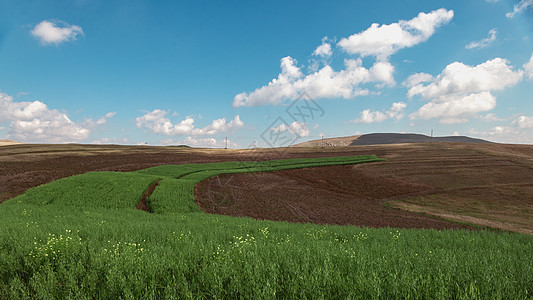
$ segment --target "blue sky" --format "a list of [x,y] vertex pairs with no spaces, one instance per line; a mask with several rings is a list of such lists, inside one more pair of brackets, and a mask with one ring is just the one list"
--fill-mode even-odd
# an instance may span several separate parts
[[[126,1],[73,0],[65,1],[0,0],[0,137],[27,142],[61,143],[65,142],[130,144],[147,143],[153,145],[180,144],[221,147],[227,135],[231,147],[274,146],[318,138],[377,132],[407,132],[429,134],[432,128],[437,136],[466,135],[500,142],[533,144],[533,0],[390,1]],[[293,112],[298,108],[314,113],[305,118]]]

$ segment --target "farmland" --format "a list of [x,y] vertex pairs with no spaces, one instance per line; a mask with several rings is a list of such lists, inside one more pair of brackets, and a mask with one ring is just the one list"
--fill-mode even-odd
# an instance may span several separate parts
[[[241,217],[204,213],[194,202],[194,189],[197,185],[196,196],[202,196],[212,180],[236,180],[244,194],[250,191],[249,181],[258,180],[290,195],[291,185],[286,185],[286,192],[273,182],[287,176],[305,181],[329,170],[351,174],[350,180],[364,180],[359,198],[372,199],[393,198],[400,204],[418,203],[422,208],[448,209],[448,213],[458,215],[455,207],[440,201],[437,208],[424,204],[422,196],[400,196],[434,189],[435,182],[447,186],[434,192],[442,194],[455,186],[453,179],[438,181],[436,177],[448,171],[458,152],[471,163],[480,163],[475,155],[492,157],[486,164],[500,164],[495,176],[505,176],[501,173],[506,167],[521,176],[521,180],[507,176],[507,187],[516,186],[518,191],[528,183],[527,162],[523,157],[529,153],[518,146],[503,156],[491,148],[470,148],[460,145],[435,157],[446,145],[431,145],[407,150],[396,146],[341,149],[326,153],[311,149],[289,151],[280,155],[265,151],[258,162],[255,151],[218,150],[146,149],[119,147],[64,146],[55,152],[14,146],[4,150],[11,154],[3,156],[2,175],[10,174],[14,179],[1,179],[12,187],[20,187],[16,197],[0,205],[2,219],[0,235],[0,298],[142,298],[183,298],[284,297],[341,298],[350,297],[373,298],[526,298],[532,296],[533,268],[529,254],[533,249],[532,236],[506,231],[462,230],[406,229],[361,224],[357,226],[316,225],[304,220],[291,220],[299,223],[279,222],[246,217],[251,209],[244,207]],[[402,189],[397,188],[408,174],[396,171],[397,178],[389,178],[388,172],[378,176],[376,170],[400,168],[405,163],[415,176],[421,176],[418,156],[431,155],[431,162],[443,164],[440,172],[423,178]],[[145,190],[157,180],[157,186],[147,200],[150,213],[135,208]],[[375,194],[369,177],[389,186],[387,193]],[[454,171],[465,186],[475,174],[458,172],[460,164],[455,163]],[[488,221],[497,222],[488,212],[489,207],[483,211]],[[23,174],[38,179],[26,184]],[[489,183],[495,178],[488,175],[480,179]],[[46,185],[38,185],[51,179],[61,179]],[[49,163],[56,160],[63,162],[61,167]],[[388,161],[380,161],[375,156],[354,157],[373,154]],[[332,185],[323,177],[321,186]],[[345,194],[350,191],[348,186],[339,191]],[[88,187],[91,193],[83,192],[81,187]],[[33,170],[14,173],[7,170]],[[357,225],[357,217],[348,225]],[[375,161],[368,164],[354,164],[366,161]],[[70,161],[78,163],[66,168]],[[291,160],[273,159],[280,156]],[[211,191],[221,188],[211,185]],[[323,224],[335,224],[326,219]],[[112,158],[115,165],[105,161]],[[83,154],[85,163],[78,159]],[[5,195],[14,191],[5,189]],[[470,209],[477,208],[472,201]]]

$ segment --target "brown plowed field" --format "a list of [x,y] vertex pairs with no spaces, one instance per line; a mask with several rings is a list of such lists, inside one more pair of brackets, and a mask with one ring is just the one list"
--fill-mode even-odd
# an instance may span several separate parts
[[430,143],[368,146],[317,148],[292,148],[285,151],[273,150],[235,150],[193,149],[170,147],[75,145],[16,145],[0,147],[0,202],[22,193],[27,189],[64,177],[91,171],[131,171],[164,164],[199,163],[224,161],[359,155],[374,154],[382,158],[388,158],[387,162],[338,167],[327,167],[260,174],[241,174],[216,178],[201,183],[196,190],[198,203],[207,211],[233,215],[242,215],[266,219],[375,226],[457,228],[461,225],[425,217],[421,213],[456,221],[533,234],[533,146],[488,144]]
[[472,227],[458,224],[384,206],[386,200],[402,195],[417,194],[431,190],[430,186],[419,185],[384,176],[368,176],[361,167],[351,166],[332,166],[325,167],[254,174],[221,175],[202,182],[197,188],[195,197],[199,206],[208,213],[222,214],[234,216],[247,216],[259,219],[296,222],[305,222],[323,224],[354,225],[374,227],[380,227],[456,229]]

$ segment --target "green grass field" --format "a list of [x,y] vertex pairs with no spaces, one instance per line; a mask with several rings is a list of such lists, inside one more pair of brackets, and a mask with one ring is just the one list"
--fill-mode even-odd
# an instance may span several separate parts
[[[237,162],[156,167],[130,173],[92,172],[59,180],[33,189],[0,205],[0,298],[12,299],[25,298],[49,299],[54,298],[275,298],[476,298],[517,299],[533,297],[533,237],[509,232],[410,230],[361,228],[352,226],[328,226],[309,224],[294,224],[205,214],[193,203],[193,187],[200,181],[218,174],[273,171],[287,169],[379,161],[375,156],[284,160],[264,162]],[[136,210],[135,206],[146,189],[158,179],[159,184],[148,200],[152,213]]]

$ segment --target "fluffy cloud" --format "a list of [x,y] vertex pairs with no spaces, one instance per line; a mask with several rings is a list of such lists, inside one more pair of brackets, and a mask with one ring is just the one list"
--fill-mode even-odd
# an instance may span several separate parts
[[515,143],[522,143],[533,144],[533,116],[523,116],[518,117],[510,123],[512,124],[508,126],[496,126],[486,131],[479,131],[475,129],[471,129],[469,132],[470,134],[493,140],[500,142]]
[[519,116],[515,121],[514,119],[513,124],[519,128],[524,129],[529,128],[533,128],[533,116],[526,116],[522,115],[524,116]]
[[410,115],[410,119],[421,119],[439,118],[441,123],[460,123],[468,121],[469,117],[475,116],[477,113],[492,110],[496,105],[496,99],[490,92],[494,90],[502,90],[508,87],[515,85],[524,78],[524,70],[513,70],[506,59],[496,58],[475,66],[469,66],[459,62],[455,62],[449,65],[436,77],[427,84],[420,83],[411,86],[408,92],[409,98],[419,95],[426,99],[431,99],[431,102],[424,105],[417,111]]
[[91,119],[89,119],[85,120],[84,125],[87,127],[93,127],[103,125],[108,122],[106,121],[116,115],[116,112],[110,112],[105,115],[99,118],[95,121]]
[[466,49],[483,48],[485,48],[491,46],[496,40],[497,30],[496,28],[489,30],[488,37],[479,41],[475,41],[470,43],[465,46]]
[[44,20],[38,24],[31,30],[31,34],[40,40],[42,45],[58,45],[64,42],[69,41],[76,40],[79,35],[83,35],[83,31],[81,27],[76,25],[70,25],[60,21],[61,25],[56,24],[56,23]]
[[254,106],[270,104],[276,105],[281,103],[285,100],[295,100],[304,92],[312,98],[332,98],[336,97],[348,99],[353,98],[357,96],[370,94],[368,90],[360,88],[359,85],[372,82],[377,83],[391,85],[395,83],[393,78],[394,68],[389,62],[377,62],[369,69],[362,67],[362,59],[345,59],[345,70],[335,71],[329,64],[317,71],[305,76],[297,65],[295,60],[290,57],[286,57],[281,60],[281,73],[267,85],[257,89],[250,93],[244,92],[235,96],[233,106],[237,107],[242,106]]
[[411,75],[401,84],[409,88],[415,86],[421,83],[433,81],[434,77],[430,74],[424,73],[416,73]]
[[236,130],[244,126],[244,123],[240,119],[239,114],[231,121],[227,123],[225,118],[213,120],[211,124],[203,128],[199,129],[194,129],[192,132],[193,135],[214,135],[220,132],[231,132]]
[[439,118],[441,123],[448,124],[463,123],[468,121],[468,117],[474,116],[475,114],[479,112],[492,110],[496,105],[496,98],[489,92],[485,91],[485,92],[469,94],[465,96],[461,95],[449,95],[440,97],[424,105],[417,111],[410,115],[411,120],[420,118],[424,119]]
[[514,5],[513,12],[508,13],[505,15],[509,18],[513,18],[516,14],[521,13],[530,7],[533,7],[533,0],[521,0],[518,4]]
[[[186,145],[194,147],[218,148],[223,148],[227,145],[225,139],[218,140],[214,138],[197,138],[189,136],[181,140],[177,140],[167,139],[160,141],[159,145],[163,146],[178,145]],[[239,147],[239,144],[234,143],[230,140],[228,140],[228,147],[235,148]]]
[[454,14],[453,10],[447,10],[442,8],[428,13],[421,12],[417,17],[410,20],[400,20],[399,22],[386,25],[372,24],[371,27],[360,33],[354,34],[347,38],[341,39],[338,44],[345,52],[352,54],[358,54],[362,56],[376,56],[379,60],[384,60],[399,50],[403,48],[411,47],[427,40],[432,36],[437,28],[447,23],[453,18]]
[[128,138],[108,138],[104,137],[97,140],[94,140],[90,143],[95,144],[124,144],[129,142]]
[[525,72],[529,79],[533,79],[533,53],[529,61],[525,64],[523,65]]
[[498,118],[495,114],[491,113],[489,113],[481,118],[487,122],[494,122],[505,121],[505,119]]
[[403,112],[407,105],[406,103],[402,102],[397,102],[392,104],[391,108],[388,110],[383,112],[379,111],[371,111],[368,109],[361,112],[361,117],[352,121],[352,122],[357,124],[360,123],[373,123],[380,122],[384,121],[388,119],[393,119],[400,120],[404,116]]
[[0,123],[9,123],[8,137],[17,140],[29,142],[35,142],[56,143],[82,140],[88,137],[90,132],[88,128],[77,124],[70,120],[67,115],[54,109],[50,110],[47,105],[39,101],[27,102],[15,102],[12,97],[4,93],[0,93]]
[[281,133],[288,131],[298,136],[299,137],[304,137],[309,136],[310,132],[307,126],[307,123],[303,122],[296,121],[287,126],[287,125],[283,123],[271,129],[272,132]]
[[136,125],[138,128],[145,127],[152,131],[153,133],[173,136],[180,135],[214,135],[220,132],[231,132],[241,128],[244,124],[238,115],[231,121],[227,123],[225,118],[213,120],[211,124],[203,128],[194,128],[194,119],[188,116],[177,124],[173,124],[166,116],[169,112],[159,109],[155,109],[155,110],[137,118],[136,119]]
[[322,57],[327,58],[331,56],[332,55],[332,51],[331,46],[326,40],[327,40],[327,37],[325,37],[321,45],[317,47],[313,53],[314,56]]
[[507,60],[499,57],[476,66],[469,66],[459,62],[455,62],[449,65],[428,85],[419,84],[410,88],[407,96],[412,97],[418,94],[425,98],[433,98],[445,95],[473,93],[491,90],[502,90],[507,87],[515,85],[523,79],[523,70],[514,71]]

